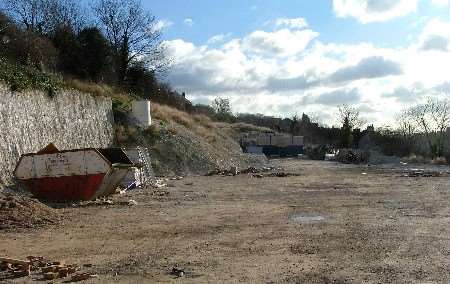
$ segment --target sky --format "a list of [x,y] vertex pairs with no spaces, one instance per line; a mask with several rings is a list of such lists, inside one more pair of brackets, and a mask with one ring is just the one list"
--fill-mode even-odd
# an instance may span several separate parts
[[348,104],[358,109],[366,121],[377,126],[395,126],[397,115],[404,109],[432,97],[450,99],[450,0],[271,0],[153,0],[142,2],[157,18],[157,27],[162,31],[167,54],[173,62],[165,78],[177,91],[186,93],[187,97],[195,103],[209,104],[216,96],[230,99],[234,113],[258,113],[280,117],[291,117],[296,114],[306,113],[318,118],[323,124],[336,125],[337,105]]

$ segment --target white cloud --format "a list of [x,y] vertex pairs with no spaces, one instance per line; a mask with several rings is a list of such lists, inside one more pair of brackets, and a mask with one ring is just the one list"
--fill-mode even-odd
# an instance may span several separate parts
[[325,43],[320,41],[319,34],[311,29],[292,29],[284,28],[270,32],[261,30],[252,32],[240,38],[229,39],[218,35],[214,45],[196,45],[179,39],[165,42],[169,54],[175,60],[168,78],[175,88],[186,93],[195,102],[211,101],[216,96],[225,96],[230,98],[235,112],[249,112],[280,116],[290,116],[296,113],[321,113],[321,117],[330,125],[334,123],[335,106],[345,102],[350,103],[367,113],[368,118],[378,125],[395,123],[394,115],[404,108],[423,99],[427,96],[450,91],[450,52],[444,52],[439,44],[430,44],[429,39],[436,35],[450,40],[450,22],[432,18],[426,22],[419,37],[408,46],[401,48],[382,48],[370,43],[348,44]]
[[169,27],[173,25],[173,22],[172,22],[168,20],[163,19],[156,22],[153,28],[153,29],[157,31],[161,31],[168,28]]
[[194,22],[192,18],[188,18],[184,19],[183,23],[188,26],[191,27],[194,25]]
[[208,39],[207,44],[214,44],[219,43],[224,41],[231,36],[231,33],[226,33],[228,34],[219,34],[212,37]]
[[439,19],[436,18],[432,19],[426,24],[420,37],[420,45],[421,49],[426,50],[432,50],[446,52],[450,50],[450,22],[445,22]]
[[448,6],[450,1],[448,0],[431,0],[432,4],[439,7],[444,7]]
[[419,0],[333,0],[333,7],[337,16],[344,18],[351,17],[355,18],[362,23],[379,22],[390,20],[394,18],[404,16],[416,11]]
[[283,29],[272,32],[268,32],[259,30],[251,33],[243,39],[243,47],[253,52],[265,54],[270,54],[276,56],[291,56],[297,54],[305,49],[311,41],[319,35],[318,33],[311,30],[298,30]]
[[294,29],[302,29],[308,27],[307,21],[303,18],[279,18],[275,20],[275,26],[278,27],[284,27]]

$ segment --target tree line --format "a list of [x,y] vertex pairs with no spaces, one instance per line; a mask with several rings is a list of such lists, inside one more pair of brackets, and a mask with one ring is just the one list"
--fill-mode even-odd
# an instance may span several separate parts
[[3,0],[0,9],[0,56],[15,63],[36,68],[45,72],[58,73],[65,77],[113,85],[147,98],[152,94],[161,95],[173,92],[169,85],[157,81],[157,76],[165,72],[170,61],[165,54],[161,39],[161,31],[158,27],[156,17],[145,9],[140,0],[95,0],[88,6],[77,0]]
[[[231,105],[229,100],[225,98],[216,98],[211,105],[211,113],[222,120],[233,122],[244,122],[263,127],[269,128],[275,132],[304,136],[307,144],[335,148],[361,148],[367,150],[375,150],[391,156],[395,155],[401,157],[416,155],[432,158],[446,157],[450,163],[450,102],[447,98],[441,99],[429,97],[424,101],[403,110],[396,117],[398,125],[391,127],[382,127],[376,128],[367,121],[356,107],[349,105],[339,105],[336,112],[337,123],[341,127],[329,127],[322,124],[317,119],[303,113],[300,118],[297,114],[290,118],[282,118],[257,114],[242,113],[234,115],[231,110]],[[366,125],[366,129],[362,128]]]

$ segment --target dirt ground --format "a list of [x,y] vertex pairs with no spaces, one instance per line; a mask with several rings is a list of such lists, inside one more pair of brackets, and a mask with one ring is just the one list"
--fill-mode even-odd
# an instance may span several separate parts
[[[422,175],[407,177],[400,168],[339,165],[335,163],[297,160],[276,160],[272,162],[299,176],[254,178],[247,175],[235,176],[190,177],[171,182],[165,191],[139,190],[113,198],[120,200],[134,199],[139,204],[129,207],[124,201],[118,205],[66,208],[56,210],[65,216],[63,223],[42,228],[8,232],[0,231],[0,255],[18,258],[35,255],[76,264],[93,264],[89,271],[100,276],[86,283],[235,283],[239,282],[256,283],[450,283],[450,173],[434,176]],[[182,268],[186,273],[183,277],[171,276],[172,267]],[[5,280],[14,283],[33,282],[33,278]],[[450,171],[447,166],[437,170]]]

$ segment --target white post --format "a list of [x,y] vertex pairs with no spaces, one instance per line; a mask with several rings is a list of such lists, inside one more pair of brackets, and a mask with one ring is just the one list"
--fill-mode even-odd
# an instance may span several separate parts
[[142,100],[144,101],[133,101],[132,104],[132,111],[133,115],[137,121],[139,126],[143,127],[147,127],[151,126],[151,108],[150,101],[146,100]]

